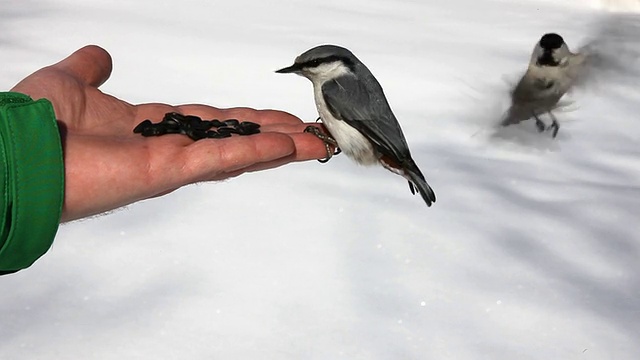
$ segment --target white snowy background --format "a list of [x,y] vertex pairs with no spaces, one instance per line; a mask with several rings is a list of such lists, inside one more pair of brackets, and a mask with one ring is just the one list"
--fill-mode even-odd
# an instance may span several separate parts
[[145,201],[107,215],[62,226],[51,250],[28,270],[0,278],[0,359],[570,359],[640,359],[640,121],[639,89],[616,79],[571,94],[568,110],[557,113],[562,125],[557,139],[536,132],[532,123],[501,130],[492,128],[507,104],[509,86],[524,71],[534,44],[544,32],[559,32],[573,49],[587,40],[594,23],[618,10],[635,11],[638,1],[446,0],[202,1],[2,0],[0,8],[0,82],[5,91],[34,70],[54,62],[86,44],[99,44],[114,57],[114,73],[102,90],[131,102],[206,103],[222,107],[241,106],[283,109],[311,122],[317,117],[310,83],[301,77],[275,74],[273,70],[290,65],[297,54],[320,43],[335,43],[350,48],[377,75],[406,134],[415,159],[438,195],[437,204],[428,209],[418,196],[412,196],[404,180],[381,169],[357,167],[342,155],[323,165],[313,161],[245,175],[223,182],[189,186],[162,198]]

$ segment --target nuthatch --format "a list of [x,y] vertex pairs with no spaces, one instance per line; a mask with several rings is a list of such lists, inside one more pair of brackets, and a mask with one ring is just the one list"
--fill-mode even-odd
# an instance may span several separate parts
[[368,68],[350,50],[334,45],[323,45],[308,50],[296,58],[293,65],[276,71],[280,73],[295,73],[309,79],[313,84],[316,105],[320,118],[331,136],[326,136],[315,126],[308,127],[305,131],[313,133],[324,141],[327,147],[327,161],[333,154],[329,145],[336,146],[350,158],[362,165],[380,164],[385,168],[408,179],[411,193],[418,191],[428,206],[436,201],[435,194],[412,158],[402,130],[387,101],[382,88]]

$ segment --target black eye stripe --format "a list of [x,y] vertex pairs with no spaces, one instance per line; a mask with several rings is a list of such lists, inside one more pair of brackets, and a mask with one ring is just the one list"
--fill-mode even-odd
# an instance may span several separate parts
[[301,68],[307,67],[311,68],[320,66],[321,64],[334,62],[336,61],[340,61],[350,68],[351,68],[355,65],[352,60],[348,58],[334,55],[330,55],[332,56],[327,56],[322,58],[318,58],[307,61],[300,63]]

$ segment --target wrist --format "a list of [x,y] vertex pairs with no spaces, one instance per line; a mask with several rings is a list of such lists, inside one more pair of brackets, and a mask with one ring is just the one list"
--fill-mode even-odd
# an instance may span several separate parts
[[0,94],[0,181],[3,191],[0,197],[0,262],[0,272],[12,272],[28,267],[50,248],[58,228],[64,193],[64,168],[61,142],[55,115],[51,103],[45,99],[34,101],[27,95],[9,92]]

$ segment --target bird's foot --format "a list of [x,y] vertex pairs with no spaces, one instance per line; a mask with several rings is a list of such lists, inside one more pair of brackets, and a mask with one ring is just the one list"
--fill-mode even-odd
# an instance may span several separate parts
[[551,130],[552,132],[552,136],[554,139],[557,135],[559,130],[559,125],[557,121],[553,121],[553,123],[549,126],[547,130]]
[[[335,139],[330,136],[323,133],[318,127],[314,126],[309,126],[305,128],[304,132],[310,133],[314,135],[324,142],[327,154],[326,158],[317,160],[322,163],[328,162],[333,156],[342,153]],[[332,146],[334,149],[336,150],[332,150]]]
[[536,117],[535,119],[536,123],[535,122],[538,132],[543,132],[546,128],[545,124],[541,120]]
[[552,137],[554,138],[556,137],[559,130],[559,124],[556,118],[553,114],[554,113],[549,112],[549,115],[552,120],[552,124],[549,126],[548,130],[552,130]]

